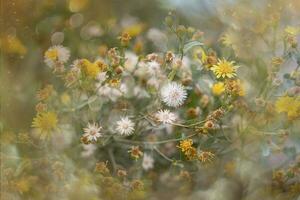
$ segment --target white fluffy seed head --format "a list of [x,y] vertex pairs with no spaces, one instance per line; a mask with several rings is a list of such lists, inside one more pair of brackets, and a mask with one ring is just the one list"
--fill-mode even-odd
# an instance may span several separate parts
[[186,99],[187,97],[187,93],[183,85],[180,84],[175,82],[170,82],[166,84],[161,88],[161,97],[163,102],[167,105],[171,107],[178,107],[182,105]]
[[127,117],[123,117],[118,121],[116,123],[117,125],[116,130],[120,135],[124,135],[126,136],[130,135],[134,132],[134,128],[135,124]]
[[156,113],[155,114],[155,118],[156,118],[158,122],[160,122],[164,124],[169,124],[173,123],[176,119],[177,118],[176,115],[168,110],[161,110]]

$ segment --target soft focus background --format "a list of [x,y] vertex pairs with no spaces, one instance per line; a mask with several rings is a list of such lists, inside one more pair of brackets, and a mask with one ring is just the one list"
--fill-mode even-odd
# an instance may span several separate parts
[[[18,133],[30,131],[32,120],[35,115],[36,95],[37,90],[49,83],[56,84],[50,69],[44,63],[43,54],[50,46],[60,44],[69,48],[72,53],[72,58],[94,58],[101,53],[101,48],[104,44],[110,47],[116,46],[116,39],[122,31],[126,30],[138,35],[141,41],[152,41],[144,44],[145,55],[154,51],[164,52],[169,48],[165,45],[168,39],[160,30],[165,28],[164,20],[170,11],[175,13],[180,23],[188,26],[192,26],[204,32],[205,40],[205,45],[209,46],[222,55],[228,55],[235,54],[243,64],[240,78],[246,81],[247,97],[253,97],[268,77],[269,66],[272,59],[283,47],[275,42],[282,40],[282,36],[279,32],[284,30],[288,26],[300,26],[300,0],[294,0],[1,0],[0,37],[1,54],[0,59],[0,84],[1,108],[0,129],[1,133],[6,132]],[[264,165],[258,165],[254,162],[240,162],[243,169],[239,178],[234,177],[232,182],[222,178],[217,181],[207,182],[207,190],[199,191],[195,185],[189,199],[198,199],[197,195],[212,200],[256,199],[260,197],[268,199],[259,193],[255,196],[240,188],[247,188],[251,191],[255,191],[266,183],[270,184],[268,180],[260,179],[260,175],[265,173]],[[81,188],[84,192],[75,195],[69,194],[68,199],[95,199],[92,195],[87,197],[84,195],[97,193],[91,180],[92,175],[83,170],[78,170],[76,176],[67,187],[80,189],[82,182],[91,184],[90,188]],[[85,167],[85,162],[76,163],[69,161],[77,157],[68,158],[72,151],[79,150],[74,148],[67,151],[63,157],[70,166],[70,173]],[[52,193],[48,198],[42,195],[14,196],[14,199],[54,199],[56,191],[47,188],[47,192]],[[293,60],[283,64],[279,78],[298,64]],[[156,186],[157,196],[153,195],[153,199],[175,197]],[[294,130],[298,135],[295,140],[289,142],[298,148],[295,153],[300,152],[299,139],[299,125],[296,124]],[[271,159],[270,163],[277,167],[283,165],[281,155]],[[206,174],[199,178],[200,182],[213,176],[218,176],[218,170]],[[297,199],[300,186],[295,189],[297,194],[290,198],[279,196],[277,200],[288,199]],[[252,148],[259,149],[256,145],[249,144],[244,150],[251,155]],[[166,175],[161,177],[162,182],[168,183],[171,178]],[[171,184],[162,186],[172,191],[177,187]],[[9,147],[10,152],[18,151],[16,147]],[[268,162],[258,156],[258,160],[263,163]],[[227,194],[222,197],[208,194]],[[153,178],[157,174],[149,174],[147,178]],[[20,148],[30,154],[31,150]],[[5,176],[1,165],[1,176]],[[228,172],[232,166],[228,163]],[[40,156],[36,151],[33,155]],[[273,178],[268,173],[267,178]],[[155,38],[162,38],[157,42]],[[25,185],[24,191],[28,191]],[[273,44],[274,49],[270,49]],[[27,179],[32,178],[23,176]]]

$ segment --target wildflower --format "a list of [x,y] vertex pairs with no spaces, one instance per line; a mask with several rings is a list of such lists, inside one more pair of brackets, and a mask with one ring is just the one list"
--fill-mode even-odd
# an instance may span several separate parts
[[192,139],[187,139],[180,141],[180,142],[179,146],[176,146],[180,149],[181,149],[182,152],[186,152],[192,147],[193,141]]
[[38,113],[45,112],[47,109],[47,104],[45,104],[41,102],[39,102],[36,106],[35,108]]
[[299,116],[300,114],[300,101],[299,99],[295,97],[284,96],[279,98],[278,98],[275,104],[275,108],[278,113],[287,113],[287,116],[290,118],[295,118]]
[[112,87],[116,87],[120,86],[120,79],[112,79],[110,80],[109,81],[109,85]]
[[208,54],[206,54],[206,52],[201,48],[196,48],[194,51],[193,55],[195,59],[196,60],[202,64],[206,69],[210,69],[213,65],[217,64],[217,57],[215,52],[208,52]]
[[279,65],[283,64],[284,61],[283,58],[279,57],[275,57],[273,58],[272,59],[272,65],[278,66]]
[[158,122],[160,122],[164,124],[172,124],[176,119],[176,115],[168,110],[162,110],[158,111],[155,115],[155,119],[156,118]]
[[27,192],[29,191],[31,186],[29,181],[28,178],[23,177],[18,180],[14,182],[15,186],[15,187],[18,192],[22,194]]
[[60,45],[56,45],[51,47],[46,51],[44,55],[45,63],[50,67],[54,67],[54,65],[58,63],[62,64],[66,63],[69,59],[70,55],[70,51],[66,48]]
[[196,148],[192,147],[191,147],[186,151],[184,153],[188,160],[193,160],[197,158],[197,152]]
[[128,152],[130,153],[131,157],[133,157],[135,159],[139,159],[139,157],[143,155],[143,153],[140,149],[139,146],[132,146],[130,150]]
[[213,65],[214,66],[210,69],[213,71],[217,78],[232,78],[236,76],[236,71],[238,67],[233,64],[236,62],[232,61],[228,61],[225,59],[219,59],[217,64]]
[[228,47],[232,47],[237,44],[239,43],[238,37],[239,36],[233,33],[235,32],[228,32],[224,34],[220,39],[220,40],[223,44],[224,45]]
[[131,72],[135,69],[136,65],[138,62],[138,56],[135,54],[131,52],[127,51],[126,53],[125,51],[125,57],[126,59],[124,63],[124,69],[127,71]]
[[196,118],[199,114],[200,112],[200,108],[199,107],[193,108],[195,107],[193,107],[189,108],[186,112],[188,117],[192,118]]
[[60,98],[61,102],[65,105],[69,105],[71,101],[71,98],[69,94],[65,92],[60,96]]
[[286,34],[290,36],[294,36],[293,37],[299,34],[300,32],[300,28],[299,27],[287,26],[284,31],[285,31]]
[[129,33],[125,32],[123,32],[121,36],[119,38],[121,42],[122,47],[123,46],[127,46],[128,45],[130,40],[131,40],[131,37]]
[[165,58],[166,62],[171,63],[173,60],[175,56],[174,55],[171,51],[167,51],[169,52],[166,52]]
[[204,127],[204,128],[209,129],[213,129],[215,126],[214,122],[211,120],[209,120],[205,122]]
[[133,36],[133,37],[138,35],[144,30],[145,26],[143,23],[135,23],[131,24],[128,26],[124,28],[123,32],[125,32],[129,33],[129,35]]
[[150,53],[152,54],[148,54],[146,57],[146,60],[149,61],[157,61],[158,57],[159,56],[155,53]]
[[123,70],[123,67],[121,66],[119,66],[114,69],[114,70],[116,73],[117,74],[122,74]]
[[55,130],[57,127],[57,122],[58,122],[56,113],[52,112],[44,112],[42,113],[38,113],[36,117],[34,118],[32,123],[32,127],[37,128],[42,132],[50,133],[48,132]]
[[144,185],[142,181],[138,180],[133,180],[131,183],[131,188],[134,190],[143,190],[144,189]]
[[117,47],[113,47],[115,48],[110,48],[107,53],[108,57],[111,58],[119,56],[118,55]]
[[118,131],[120,135],[124,135],[127,136],[132,134],[133,133],[135,124],[127,117],[124,117],[122,118],[118,121],[117,121],[116,125],[117,123],[117,129],[116,127],[117,133]]
[[142,166],[144,170],[148,171],[148,170],[153,168],[154,161],[153,157],[145,153],[143,157]]
[[242,83],[239,79],[234,79],[236,80],[227,80],[225,83],[225,88],[226,92],[227,92],[232,95],[243,96],[245,96],[245,89]]
[[[121,84],[121,87],[111,86],[112,83],[109,84],[107,83],[102,86],[99,86],[98,93],[101,96],[106,97],[112,101],[115,101],[124,94],[127,90],[127,88],[125,84]],[[112,81],[113,80],[109,81],[112,82]]]
[[97,60],[93,63],[96,64],[100,70],[102,72],[106,71],[108,67],[106,63],[100,59]]
[[47,100],[54,92],[53,85],[46,85],[45,87],[37,92],[37,99],[40,101]]
[[225,87],[223,82],[219,82],[215,83],[212,87],[212,93],[217,96],[221,95],[225,90]]
[[126,170],[122,170],[120,169],[118,170],[117,171],[117,176],[119,177],[123,177],[127,176],[127,174]]
[[92,123],[88,123],[87,128],[84,128],[84,133],[83,137],[86,137],[88,141],[97,141],[97,137],[98,138],[102,136],[102,132],[101,134],[100,132],[102,128],[103,127],[99,126],[95,123],[91,124]]
[[193,50],[193,55],[194,59],[198,61],[203,64],[207,61],[207,56],[205,52],[202,48],[195,48],[194,52]]
[[283,183],[285,175],[285,172],[282,170],[276,170],[275,172],[274,170],[272,177],[273,181],[274,181],[279,184]]
[[212,162],[212,161],[215,156],[214,154],[208,151],[203,151],[199,154],[198,159],[199,161],[203,163]]
[[208,119],[213,120],[217,120],[224,116],[225,110],[222,108],[218,108],[218,109],[213,111],[207,118]]
[[96,78],[98,74],[99,74],[101,70],[98,65],[98,64],[90,62],[90,61],[86,59],[82,59],[81,61],[80,59],[80,68],[84,74],[85,75],[88,77],[92,78]]
[[78,79],[78,74],[74,71],[72,70],[70,71],[66,74],[65,75],[63,78],[65,82],[65,86],[68,87],[70,87],[75,84]]
[[151,61],[147,63],[147,73],[148,71],[150,75],[154,75],[158,73],[160,69],[160,64],[158,62],[154,61]]
[[106,175],[109,174],[110,171],[109,170],[107,166],[108,162],[107,161],[105,162],[97,162],[95,167],[95,171],[101,173],[102,175]]
[[173,107],[177,107],[182,105],[187,97],[187,93],[183,85],[180,84],[175,82],[172,82],[168,83],[162,87],[161,92],[162,101],[167,105]]

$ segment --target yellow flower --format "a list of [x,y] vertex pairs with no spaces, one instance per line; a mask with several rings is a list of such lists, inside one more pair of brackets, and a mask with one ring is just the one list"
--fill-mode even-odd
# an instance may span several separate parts
[[220,39],[223,44],[228,47],[233,46],[233,45],[238,43],[238,39],[237,35],[236,35],[232,32],[227,32],[229,33],[225,33]]
[[65,93],[64,93],[60,96],[61,102],[65,105],[66,105],[70,104],[71,100],[71,98],[69,94]]
[[140,34],[144,29],[145,25],[141,23],[138,23],[131,25],[127,27],[123,30],[123,32],[127,32],[131,37],[134,37]]
[[222,94],[225,90],[225,87],[223,82],[219,82],[215,83],[212,87],[212,92],[213,94],[218,96]]
[[291,36],[295,36],[299,34],[300,32],[300,28],[299,27],[287,26],[284,31],[285,31],[285,33]]
[[192,139],[187,139],[180,141],[180,142],[179,146],[176,146],[180,149],[181,149],[182,152],[187,152],[190,148],[191,150],[193,142]]
[[14,54],[25,55],[27,53],[27,49],[21,41],[21,40],[14,36],[9,35],[0,38],[0,48],[5,52],[10,54]]
[[58,59],[58,50],[56,48],[52,48],[46,51],[44,56],[46,56],[44,57],[50,60],[55,61]]
[[300,101],[298,98],[286,96],[285,96],[278,98],[275,104],[275,108],[278,113],[287,113],[287,116],[290,118],[295,118],[299,116],[300,116]]
[[80,66],[82,70],[85,75],[92,78],[96,78],[97,76],[100,72],[101,71],[98,65],[98,63],[92,63],[88,60],[86,59],[82,59],[80,62]]
[[193,55],[194,59],[198,61],[203,64],[207,62],[207,59],[208,57],[205,52],[202,48],[196,48],[193,53]]
[[238,67],[233,64],[236,62],[232,61],[228,61],[225,59],[219,59],[217,64],[212,66],[211,70],[213,71],[217,78],[232,78],[236,76],[236,71]]
[[30,189],[30,185],[29,180],[25,178],[20,178],[22,179],[17,180],[15,184],[15,186],[18,192],[22,194],[28,192]]
[[52,112],[45,112],[43,113],[38,113],[36,117],[34,118],[32,123],[32,127],[37,128],[43,133],[48,133],[56,129],[57,127],[57,123],[58,121],[56,113]]

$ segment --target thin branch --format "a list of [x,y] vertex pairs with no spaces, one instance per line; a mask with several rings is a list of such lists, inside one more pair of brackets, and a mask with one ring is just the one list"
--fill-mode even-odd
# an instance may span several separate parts
[[113,139],[117,142],[125,143],[135,145],[156,145],[163,144],[171,142],[175,142],[183,140],[189,138],[196,136],[199,133],[194,133],[194,134],[187,136],[183,138],[179,138],[166,140],[157,141],[153,142],[141,141],[137,141],[124,139],[118,138],[113,137]]
[[165,159],[170,162],[172,163],[175,161],[171,159],[164,154],[159,150],[157,149],[159,148],[154,147],[153,149],[160,155]]

